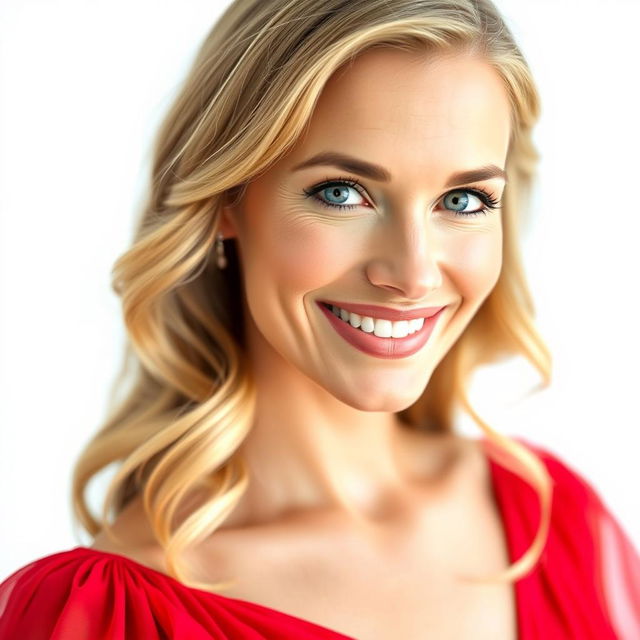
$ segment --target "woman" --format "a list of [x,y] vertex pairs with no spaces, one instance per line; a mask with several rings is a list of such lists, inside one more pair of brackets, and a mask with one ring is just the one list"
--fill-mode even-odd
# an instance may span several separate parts
[[[386,639],[459,638],[631,638],[640,636],[640,559],[624,533],[586,480],[542,447],[497,434],[472,410],[464,391],[474,368],[509,354],[523,354],[549,380],[550,354],[533,326],[533,308],[518,255],[518,222],[536,162],[530,134],[538,113],[538,98],[528,67],[496,9],[486,0],[326,0],[238,0],[211,30],[157,138],[150,192],[132,248],[114,265],[114,289],[121,294],[135,372],[132,386],[78,460],[73,480],[76,514],[95,542],[33,561],[0,584],[0,638],[336,638]],[[114,461],[121,463],[107,492],[101,522],[91,516],[84,490],[92,476]],[[466,408],[487,436],[480,440],[463,438],[453,430],[456,407]]]

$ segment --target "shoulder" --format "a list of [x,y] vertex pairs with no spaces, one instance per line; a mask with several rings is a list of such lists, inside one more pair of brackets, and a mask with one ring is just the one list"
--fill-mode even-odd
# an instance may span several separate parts
[[36,640],[53,637],[54,629],[66,618],[78,616],[82,607],[86,605],[85,616],[89,614],[88,606],[91,594],[95,594],[95,587],[92,583],[92,568],[84,563],[86,556],[81,547],[38,558],[18,569],[0,584],[0,639],[27,637]]
[[[549,521],[549,531],[543,558],[560,554],[566,557],[574,557],[583,553],[592,553],[594,541],[602,515],[606,510],[600,495],[586,474],[552,448],[519,436],[510,436],[537,458],[542,464],[551,482]],[[511,535],[518,553],[528,549],[538,531],[542,519],[547,513],[539,489],[534,485],[528,470],[524,469],[517,459],[501,450],[485,439],[483,444],[492,474],[492,491],[496,496],[505,525]]]
[[[602,526],[614,520],[606,504],[593,483],[582,470],[550,447],[542,445],[521,437],[514,437],[542,461],[551,480],[551,496],[549,530],[541,560],[551,573],[559,571],[562,566],[567,572],[569,564],[575,574],[578,570],[585,574],[585,580],[593,580],[594,566],[598,560],[595,555],[599,554]],[[531,484],[516,473],[502,469],[498,472],[504,510],[512,521],[512,529],[524,532],[521,542],[526,538],[527,546],[531,542],[540,522],[542,511],[540,497]]]
[[562,455],[548,447],[518,436],[516,439],[533,452],[544,464],[553,482],[554,492],[556,501],[571,501],[579,508],[594,507],[601,505],[601,500],[593,480],[588,478],[585,472],[572,463],[568,462]]
[[[577,498],[581,494],[585,497],[589,494],[595,494],[594,488],[584,473],[573,464],[565,460],[563,456],[551,448],[521,436],[510,436],[510,440],[515,441],[531,453],[541,462],[552,481],[554,489],[562,493],[574,493]],[[475,441],[481,456],[485,458],[498,468],[501,478],[505,473],[510,481],[517,478],[524,484],[529,485],[524,479],[525,474],[520,460],[493,443],[485,437]]]
[[[138,638],[153,640],[166,637],[174,622],[169,621],[175,616],[176,620],[186,617],[178,609],[185,604],[190,592],[176,581],[125,557],[84,547],[77,547],[36,559],[17,570],[0,584],[0,640],[23,638],[36,640],[73,638],[77,640],[92,640]],[[194,635],[190,638],[212,637]]]
[[78,547],[40,558],[19,569],[0,584],[0,640],[164,640],[168,638],[187,638],[191,640],[227,640],[243,637],[294,639],[329,637],[344,637],[314,623],[256,603],[190,587],[169,576],[140,564],[128,557],[87,547]]
[[[600,607],[618,638],[640,638],[640,555],[637,548],[605,499],[583,472],[574,465],[566,462],[561,456],[545,447],[526,441],[522,441],[542,459],[554,483],[552,514],[552,526],[546,550],[542,562],[546,565],[549,584],[553,584],[554,575],[558,581],[558,593],[572,587],[586,603],[587,594],[594,592],[590,612],[598,611]],[[580,579],[570,584],[573,575],[579,575]]]

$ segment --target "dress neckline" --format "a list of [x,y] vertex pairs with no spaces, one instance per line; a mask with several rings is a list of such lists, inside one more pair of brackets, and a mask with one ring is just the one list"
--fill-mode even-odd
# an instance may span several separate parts
[[[339,631],[271,607],[247,600],[242,599],[200,589],[183,584],[173,577],[121,554],[79,545],[72,549],[72,551],[90,552],[94,554],[111,556],[134,566],[138,569],[159,576],[178,588],[202,597],[214,599],[222,603],[226,602],[236,604],[263,611],[273,615],[283,617],[327,634],[331,634],[338,640],[357,640]],[[514,550],[510,524],[507,520],[509,511],[505,509],[503,493],[499,489],[499,485],[504,476],[499,476],[501,468],[496,461],[491,458],[484,444],[488,442],[487,438],[482,437],[478,439],[488,463],[490,474],[490,484],[493,497],[499,514],[508,552],[510,564],[513,562]],[[520,590],[517,581],[514,586],[515,607],[518,633],[520,633]],[[525,444],[521,438],[516,437],[515,439]]]

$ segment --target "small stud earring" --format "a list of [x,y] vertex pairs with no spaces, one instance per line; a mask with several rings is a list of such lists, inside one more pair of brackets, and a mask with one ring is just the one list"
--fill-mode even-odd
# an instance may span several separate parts
[[218,232],[216,236],[215,248],[216,254],[216,263],[219,269],[225,269],[227,265],[227,259],[224,252],[224,245],[223,243],[224,237],[222,233]]

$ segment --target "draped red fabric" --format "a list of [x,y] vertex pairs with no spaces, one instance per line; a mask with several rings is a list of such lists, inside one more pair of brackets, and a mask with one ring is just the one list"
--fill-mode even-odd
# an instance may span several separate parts
[[[515,439],[533,451],[542,459],[553,480],[552,514],[549,535],[541,558],[532,571],[515,583],[520,640],[547,639],[618,640],[640,640],[640,556],[631,541],[599,494],[584,476],[547,449],[519,437]],[[540,521],[541,510],[537,496],[531,486],[510,470],[489,459],[492,470],[494,493],[502,514],[511,562],[517,560],[531,544]]]
[[[125,557],[80,546],[37,559],[14,572],[0,586],[0,640],[165,640],[169,639],[192,640],[219,639],[280,640],[350,639],[347,635],[312,622],[255,603],[187,587],[176,580]],[[543,554],[534,569],[515,583],[515,590],[519,640],[589,640],[640,640],[640,558],[636,549],[600,496],[584,477],[546,449],[516,437],[541,457],[554,481],[551,528]],[[511,562],[516,561],[531,544],[540,520],[540,506],[535,492],[523,479],[488,457],[494,496],[502,517]]]

